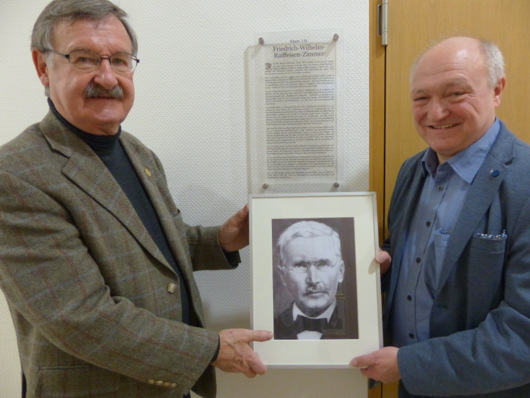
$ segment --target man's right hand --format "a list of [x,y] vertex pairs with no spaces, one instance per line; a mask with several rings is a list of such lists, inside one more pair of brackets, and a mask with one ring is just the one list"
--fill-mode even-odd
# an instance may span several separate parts
[[259,330],[237,329],[227,329],[219,332],[220,340],[220,349],[217,359],[212,364],[223,371],[227,372],[242,373],[251,379],[258,374],[263,375],[266,371],[266,367],[249,345],[252,341],[262,342],[272,339],[274,333],[267,331]]

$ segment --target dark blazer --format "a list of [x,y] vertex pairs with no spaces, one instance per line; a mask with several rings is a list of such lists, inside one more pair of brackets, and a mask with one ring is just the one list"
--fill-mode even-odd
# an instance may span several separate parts
[[185,224],[169,193],[163,169],[157,157],[133,136],[123,132],[120,139],[153,205],[190,293],[192,327],[182,323],[179,282],[175,273],[150,237],[129,201],[103,163],[79,137],[65,127],[50,113],[38,124],[33,125],[0,149],[0,286],[8,301],[16,329],[23,372],[27,379],[27,397],[107,397],[120,398],[143,397],[180,397],[192,388],[205,397],[215,397],[215,377],[213,367],[209,365],[218,345],[218,334],[204,329],[203,313],[199,293],[193,277],[194,270],[231,268],[217,242],[218,228],[191,227]]
[[[435,396],[456,395],[479,397],[530,397],[530,147],[515,137],[501,121],[500,133],[471,186],[453,233],[449,239],[439,286],[435,294],[430,320],[430,340],[401,348],[397,354],[403,384],[411,394]],[[408,228],[424,182],[421,161],[423,152],[405,161],[399,173],[389,209],[389,238],[382,247],[392,255],[392,267],[383,284],[387,293],[384,314],[386,336],[391,335],[390,314]]]

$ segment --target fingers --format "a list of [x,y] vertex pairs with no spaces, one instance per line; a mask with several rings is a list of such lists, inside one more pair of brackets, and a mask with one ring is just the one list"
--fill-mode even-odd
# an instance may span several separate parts
[[380,264],[382,264],[390,261],[391,259],[389,253],[385,251],[381,250],[376,254],[375,259],[375,261]]
[[[259,358],[256,353],[252,351],[252,355],[248,362],[249,362],[250,370],[254,373],[254,377],[257,374],[262,375],[266,373],[267,368]],[[273,338],[273,333],[269,331],[261,330],[250,330],[249,342],[254,341],[258,342],[262,342],[267,341]]]
[[269,331],[261,330],[254,330],[252,331],[251,332],[250,341],[262,342],[270,340],[273,338],[273,333]]
[[383,274],[387,272],[390,267],[391,261],[391,257],[389,253],[380,249],[378,253],[375,256],[375,260],[379,265],[380,263],[380,269]]
[[361,374],[372,379],[386,383],[391,383],[399,380],[401,377],[397,358],[398,348],[389,346],[373,352],[369,354],[353,358],[350,363],[351,367],[360,368]]
[[226,329],[219,332],[221,343],[220,351],[217,360],[212,364],[224,371],[229,372],[243,373],[247,377],[252,378],[259,374],[261,375],[265,373],[267,369],[266,367],[249,345],[251,341],[256,341],[260,342],[270,340],[273,336],[272,332],[263,330],[233,329]]
[[253,342],[251,341],[262,342],[267,341],[273,338],[273,334],[271,331],[261,330],[237,329],[225,329],[220,332],[220,334],[225,335],[228,339],[228,336],[232,336],[231,338],[235,340],[239,340],[243,342],[248,343]]
[[253,358],[247,362],[249,362],[249,370],[255,375],[251,377],[253,377],[257,374],[262,375],[266,373],[267,369],[266,365],[261,361],[257,355],[253,351]]
[[248,202],[244,207],[239,210],[231,217],[231,221],[236,225],[246,222],[248,218],[249,214],[249,207]]
[[360,356],[353,358],[350,362],[350,366],[356,368],[366,368],[370,365],[371,361],[368,355],[363,355],[365,356]]
[[219,233],[219,242],[222,248],[229,252],[239,250],[245,247],[249,244],[249,205],[247,204],[226,221],[221,227]]
[[242,219],[248,218],[249,214],[249,205],[247,202],[244,207],[237,212],[238,216]]

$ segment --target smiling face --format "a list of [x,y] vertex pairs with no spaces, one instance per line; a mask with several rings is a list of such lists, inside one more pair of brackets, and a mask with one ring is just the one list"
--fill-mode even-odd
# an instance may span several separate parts
[[[328,308],[335,299],[338,285],[344,279],[344,264],[341,258],[337,256],[337,244],[331,236],[317,236],[315,237],[300,237],[290,240],[283,248],[282,264],[279,268],[280,278],[300,309],[308,316],[318,316]],[[315,265],[324,263],[331,265],[318,267]]]
[[477,40],[469,38],[452,38],[443,41],[425,53],[419,60],[411,76],[411,94],[413,115],[416,129],[420,135],[437,154],[440,164],[465,149],[484,135],[495,120],[495,109],[500,105],[501,97],[505,82],[504,76],[493,88],[489,82],[489,75]]
[[[84,72],[74,69],[65,58],[55,54],[43,53],[35,49],[32,52],[35,65],[41,82],[50,89],[50,97],[59,113],[73,125],[89,133],[100,135],[113,135],[117,133],[120,125],[132,107],[134,100],[133,72],[119,74],[113,71],[108,60],[104,59],[95,71],[89,72]],[[123,24],[114,15],[100,21],[82,20],[74,23],[60,22],[54,27],[53,42],[54,50],[61,53],[66,54],[79,49],[86,49],[94,52],[101,56],[109,56],[122,52],[131,53],[131,41]],[[122,88],[123,98],[110,98],[106,92],[118,86]],[[103,90],[96,90],[99,94],[94,98],[87,97],[86,90],[91,84]],[[48,63],[48,56],[53,56],[53,63]]]

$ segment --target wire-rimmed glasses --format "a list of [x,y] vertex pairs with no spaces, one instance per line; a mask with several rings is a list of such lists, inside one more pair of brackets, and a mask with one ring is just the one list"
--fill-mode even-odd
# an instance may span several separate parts
[[54,50],[47,50],[67,59],[72,67],[77,70],[84,72],[90,72],[97,69],[103,59],[108,59],[113,70],[118,73],[125,74],[133,72],[140,61],[138,58],[131,54],[125,52],[121,52],[107,57],[98,55],[98,54],[89,50],[79,49],[66,54],[61,53]]

